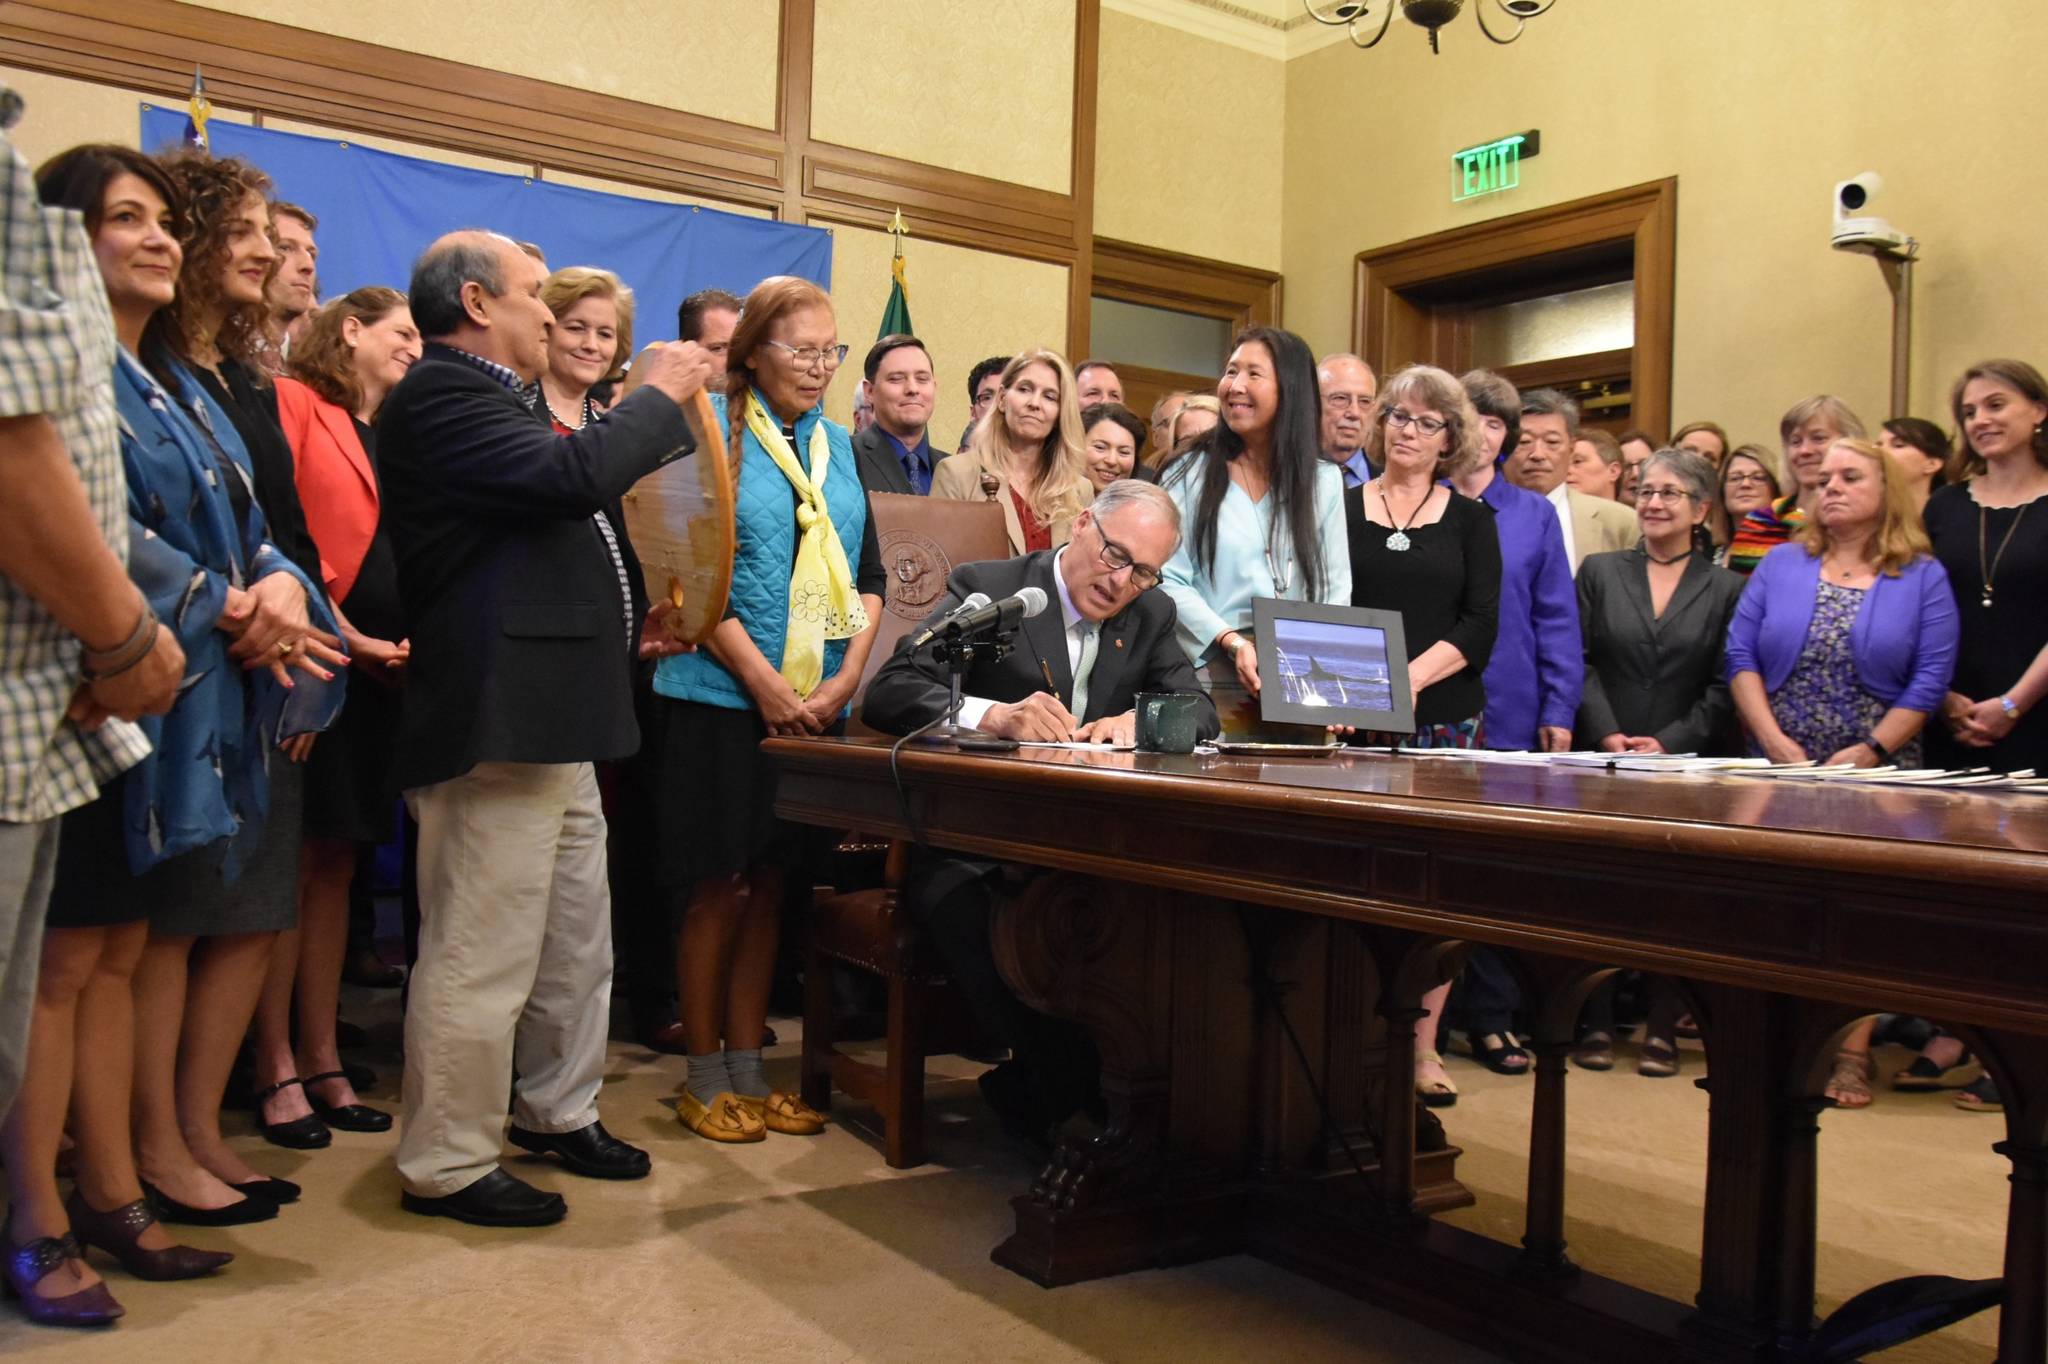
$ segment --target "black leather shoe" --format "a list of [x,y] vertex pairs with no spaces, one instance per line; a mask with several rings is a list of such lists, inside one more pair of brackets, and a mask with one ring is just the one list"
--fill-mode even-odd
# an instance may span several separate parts
[[332,1140],[331,1131],[316,1113],[280,1123],[269,1123],[262,1116],[262,1104],[270,1097],[284,1089],[303,1084],[298,1077],[289,1077],[256,1092],[254,1099],[257,1130],[268,1142],[288,1149],[314,1150],[327,1148]]
[[348,1078],[345,1071],[331,1071],[308,1077],[304,1080],[307,1097],[316,1117],[331,1129],[362,1133],[380,1133],[389,1131],[393,1125],[392,1114],[359,1103],[337,1106],[327,1104],[315,1093],[313,1087],[325,1081]]
[[249,1198],[260,1199],[278,1205],[288,1204],[298,1201],[302,1193],[301,1186],[291,1181],[278,1178],[261,1178],[230,1185]]
[[594,1178],[625,1180],[642,1178],[651,1173],[651,1161],[647,1152],[616,1139],[596,1121],[583,1128],[560,1134],[540,1133],[513,1126],[508,1135],[511,1143],[535,1154],[557,1154],[571,1172]]
[[546,1226],[560,1221],[566,1216],[566,1202],[559,1195],[533,1187],[500,1168],[496,1168],[456,1193],[436,1198],[403,1191],[400,1205],[407,1211],[426,1216],[440,1216],[480,1226]]
[[144,1180],[141,1186],[161,1222],[214,1227],[244,1225],[273,1219],[278,1216],[279,1204],[262,1198],[245,1195],[240,1201],[215,1209],[203,1209],[184,1204],[167,1196]]

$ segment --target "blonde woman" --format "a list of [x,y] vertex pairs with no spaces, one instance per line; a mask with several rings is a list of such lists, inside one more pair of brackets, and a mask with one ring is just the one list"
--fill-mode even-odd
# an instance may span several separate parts
[[967,449],[940,463],[932,478],[931,495],[959,500],[991,500],[1003,506],[1011,556],[1064,546],[1075,518],[1092,500],[1094,490],[1086,472],[1082,428],[1072,372],[1062,356],[1047,349],[1031,349],[1014,356],[1003,369],[1000,390],[988,416],[976,426]]
[[632,351],[634,294],[613,272],[589,267],[567,267],[554,271],[543,284],[541,298],[555,318],[548,337],[548,366],[538,381],[545,414],[556,432],[567,435],[585,427],[598,413],[589,395],[598,383],[619,378]]

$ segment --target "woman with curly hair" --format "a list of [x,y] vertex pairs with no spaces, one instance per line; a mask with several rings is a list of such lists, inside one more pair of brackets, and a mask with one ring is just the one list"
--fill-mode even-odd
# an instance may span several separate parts
[[337,1055],[336,1010],[347,939],[349,894],[361,850],[389,837],[398,790],[392,778],[401,683],[410,654],[393,550],[381,522],[373,420],[385,397],[421,354],[421,340],[403,293],[370,285],[309,313],[275,388],[276,400],[325,580],[358,683],[335,727],[316,745],[307,765],[304,838],[299,867],[300,926],[277,936],[257,1017],[254,1079],[270,1093],[264,1135],[279,1145],[326,1144],[328,1129],[381,1132],[391,1128],[390,1114],[361,1105]]
[[1014,356],[1003,368],[999,393],[988,417],[977,425],[967,449],[937,465],[930,495],[955,499],[999,501],[1003,507],[1011,554],[1020,555],[1066,544],[1074,518],[1094,499],[1083,453],[1083,429],[1072,372],[1062,355],[1047,349],[1031,349]]
[[762,281],[747,298],[728,351],[725,404],[736,471],[738,511],[732,593],[726,616],[700,650],[663,659],[655,674],[656,732],[647,741],[660,775],[656,806],[662,836],[656,879],[682,903],[677,972],[689,1069],[677,1113],[685,1128],[714,1142],[759,1142],[767,1131],[806,1136],[822,1130],[823,1116],[791,1094],[770,1088],[761,1054],[785,880],[802,876],[815,838],[774,814],[775,768],[759,751],[764,736],[840,733],[881,620],[884,572],[848,432],[823,416],[822,399],[845,355],[828,295],[807,280],[782,275]]
[[[221,1138],[218,1113],[234,1056],[254,1014],[277,933],[296,927],[304,760],[315,736],[307,732],[280,744],[285,761],[268,761],[263,832],[225,898],[153,916],[149,943],[134,977],[137,1015],[136,1097],[138,1158],[146,1176],[164,1187],[161,1202],[169,1216],[206,1220],[237,1189],[265,1190],[282,1202],[297,1193],[248,1166]],[[266,287],[279,265],[268,214],[269,177],[241,159],[181,148],[157,158],[185,204],[178,232],[183,257],[173,298],[161,312],[162,352],[145,358],[183,382],[165,389],[184,408],[212,451],[224,454],[229,494],[250,490],[269,545],[298,571],[259,578],[248,589],[303,637],[315,616],[331,628],[319,556],[296,493],[292,459],[260,361],[269,346]],[[282,1086],[260,1096],[259,1126],[285,1126],[312,1117],[300,1092],[281,1096]],[[228,651],[244,670],[264,665],[247,636]]]

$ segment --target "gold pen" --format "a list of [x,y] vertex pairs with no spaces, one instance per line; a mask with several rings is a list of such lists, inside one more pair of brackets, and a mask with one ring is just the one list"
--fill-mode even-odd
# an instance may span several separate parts
[[1058,692],[1057,685],[1050,671],[1049,663],[1041,656],[1041,668],[1048,692],[1057,698]]

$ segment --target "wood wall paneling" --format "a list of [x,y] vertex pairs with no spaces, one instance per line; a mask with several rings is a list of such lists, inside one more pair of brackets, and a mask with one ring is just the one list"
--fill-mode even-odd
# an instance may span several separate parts
[[1097,239],[1094,244],[1094,292],[1105,297],[1225,319],[1237,327],[1253,324],[1281,325],[1282,280],[1276,273],[1110,239]]
[[815,14],[813,0],[780,0],[778,129],[766,130],[512,74],[166,0],[0,0],[0,63],[183,99],[195,65],[204,65],[210,96],[222,107],[286,116],[301,121],[764,209],[788,221],[884,226],[899,206],[918,237],[1068,266],[1068,345],[1076,355],[1086,347],[1093,273],[1094,144],[1100,0],[1077,0],[1071,182],[1067,194],[1054,194],[825,142],[814,137],[811,95]]

